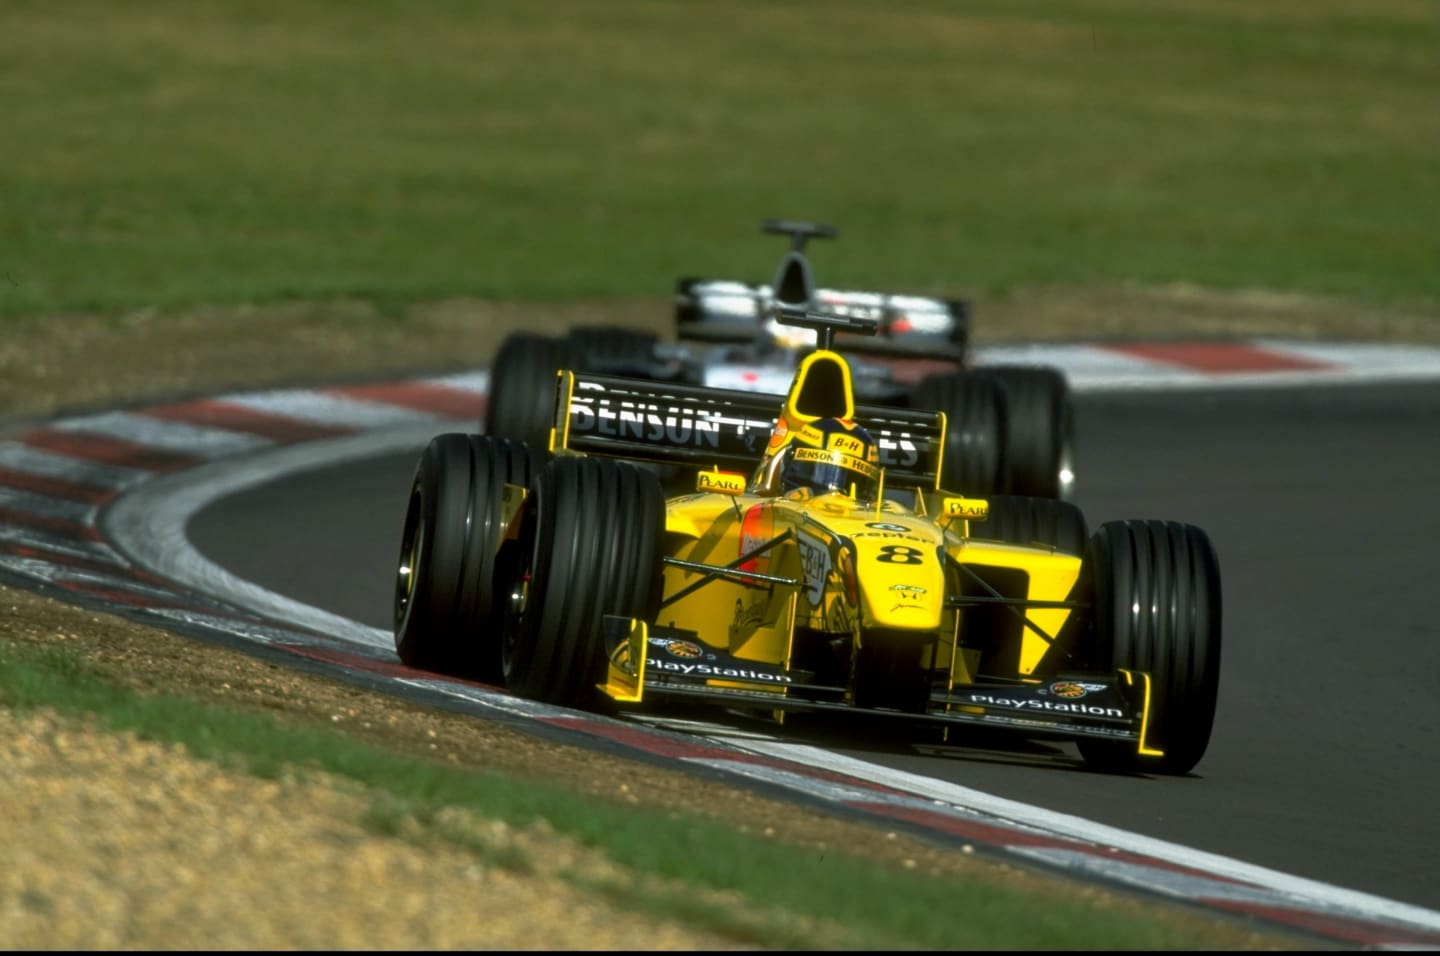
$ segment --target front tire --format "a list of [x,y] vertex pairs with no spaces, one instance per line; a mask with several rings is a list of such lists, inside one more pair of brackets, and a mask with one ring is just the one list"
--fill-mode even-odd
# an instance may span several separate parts
[[487,436],[446,433],[433,438],[421,454],[413,480],[403,530],[392,610],[396,649],[403,664],[421,669],[490,681],[498,680],[500,653],[498,604],[493,597],[494,561],[504,529],[502,503],[505,483],[528,485],[537,458],[528,446]]
[[1078,746],[1084,761],[1100,769],[1185,775],[1198,763],[1208,746],[1217,700],[1220,671],[1222,599],[1218,560],[1208,536],[1197,527],[1172,521],[1115,521],[1102,524],[1092,537],[1086,565],[1091,578],[1094,651],[1100,668],[1144,671],[1150,673],[1152,700],[1149,742],[1164,751],[1164,757],[1141,757],[1133,746],[1097,740],[1082,740]]
[[504,672],[507,686],[521,695],[563,706],[586,707],[596,702],[606,667],[601,620],[608,614],[655,620],[661,591],[661,540],[665,525],[665,498],[657,477],[625,461],[564,456],[551,461],[534,482],[518,541],[512,603],[505,630]]

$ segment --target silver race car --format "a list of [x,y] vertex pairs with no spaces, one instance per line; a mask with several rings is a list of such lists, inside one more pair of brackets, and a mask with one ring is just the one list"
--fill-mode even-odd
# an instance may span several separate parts
[[950,423],[943,464],[954,486],[968,494],[1014,494],[1071,500],[1075,475],[1072,396],[1063,372],[1050,366],[973,364],[969,350],[970,306],[963,300],[818,287],[806,251],[808,240],[838,236],[833,226],[793,220],[766,220],[765,233],[789,236],[791,243],[769,283],[691,277],[678,280],[675,303],[675,341],[665,341],[649,331],[616,326],[581,326],[560,337],[518,332],[504,340],[493,363],[483,430],[488,434],[522,440],[536,448],[548,448],[554,376],[560,370],[619,375],[672,383],[784,395],[801,359],[814,345],[812,332],[776,321],[777,304],[874,321],[878,332],[870,336],[843,336],[841,344],[851,356],[856,398],[869,404],[945,412]]

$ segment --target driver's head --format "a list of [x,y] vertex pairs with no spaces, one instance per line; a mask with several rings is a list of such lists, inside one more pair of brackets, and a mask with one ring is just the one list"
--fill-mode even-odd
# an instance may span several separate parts
[[878,447],[867,430],[847,419],[822,418],[802,426],[791,434],[791,440],[783,451],[784,459],[781,465],[781,489],[782,494],[807,493],[813,495],[840,493],[862,501],[873,501],[878,493],[880,474]]

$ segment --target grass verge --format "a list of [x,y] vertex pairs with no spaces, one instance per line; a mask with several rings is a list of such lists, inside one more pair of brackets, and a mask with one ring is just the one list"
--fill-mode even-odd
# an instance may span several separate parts
[[193,756],[267,779],[294,773],[332,776],[365,788],[369,803],[367,822],[373,831],[425,844],[439,842],[466,847],[487,863],[523,873],[538,862],[511,842],[495,840],[485,821],[499,821],[512,828],[544,827],[606,858],[616,868],[568,866],[564,878],[634,916],[685,920],[744,945],[766,948],[929,949],[981,948],[1122,949],[1225,948],[1191,928],[1069,899],[1048,899],[973,880],[943,880],[835,852],[824,852],[763,839],[681,811],[643,811],[503,774],[465,770],[364,745],[333,728],[165,694],[142,694],[106,681],[69,649],[0,640],[0,704],[21,711],[44,706],[71,715],[93,715],[103,729],[183,746]]
[[805,217],[835,223],[842,238],[813,249],[822,283],[954,295],[1132,283],[1302,293],[1369,304],[1435,304],[1437,292],[1435,49],[1438,22],[1429,0],[1071,0],[759,2],[430,2],[402,6],[370,0],[143,0],[8,0],[0,17],[0,142],[7,144],[0,185],[0,316],[120,313],[138,308],[356,299],[398,316],[407,304],[461,298],[552,301],[667,294],[680,274],[768,278],[781,246],[758,233],[762,217]]

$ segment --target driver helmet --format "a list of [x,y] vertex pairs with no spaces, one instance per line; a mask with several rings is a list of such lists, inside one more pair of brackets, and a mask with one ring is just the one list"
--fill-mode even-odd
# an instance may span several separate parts
[[835,418],[821,418],[792,431],[791,438],[782,452],[783,460],[780,468],[781,494],[804,497],[838,493],[863,501],[874,501],[878,493],[881,470],[876,442],[868,431],[851,420]]

